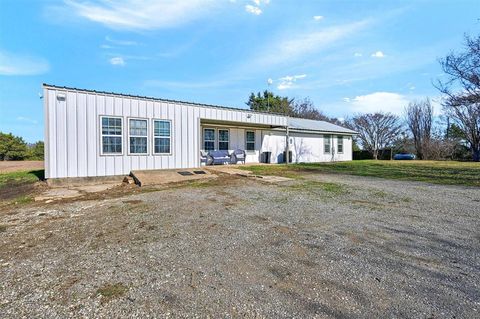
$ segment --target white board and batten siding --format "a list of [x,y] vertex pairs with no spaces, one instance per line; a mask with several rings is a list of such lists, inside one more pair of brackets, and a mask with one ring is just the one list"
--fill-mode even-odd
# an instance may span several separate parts
[[[279,126],[287,126],[287,119],[283,116],[251,112],[247,110],[240,110],[172,101],[63,88],[44,85],[45,139],[45,178],[81,177],[123,175],[129,174],[131,170],[150,169],[194,168],[200,165],[200,150],[201,140],[200,119],[233,122],[241,122],[248,126],[248,124]],[[101,155],[101,116],[113,116],[122,118],[122,155]],[[128,118],[148,119],[148,155],[130,155],[128,151]],[[153,145],[153,119],[171,120],[171,153],[167,155],[154,155],[152,151]]]

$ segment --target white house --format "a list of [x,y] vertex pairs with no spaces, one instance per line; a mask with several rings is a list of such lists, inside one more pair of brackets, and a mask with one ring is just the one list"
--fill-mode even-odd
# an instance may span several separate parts
[[356,132],[327,122],[292,118],[282,115],[218,106],[72,88],[44,84],[45,140],[45,178],[83,177],[125,175],[132,170],[193,168],[201,166],[201,151],[241,149],[247,151],[246,163],[259,163],[263,152],[271,152],[271,163],[284,162],[288,142],[292,162],[348,161],[352,159],[352,136]]

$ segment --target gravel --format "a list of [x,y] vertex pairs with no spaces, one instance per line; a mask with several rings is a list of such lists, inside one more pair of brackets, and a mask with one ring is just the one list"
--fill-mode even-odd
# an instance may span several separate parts
[[33,204],[0,212],[0,318],[157,317],[311,317],[328,318],[377,317],[400,318],[472,318],[480,316],[480,189],[339,175],[311,175],[304,180],[271,184],[248,178],[224,177],[202,184],[179,185],[161,190],[146,189],[137,194],[48,204]]

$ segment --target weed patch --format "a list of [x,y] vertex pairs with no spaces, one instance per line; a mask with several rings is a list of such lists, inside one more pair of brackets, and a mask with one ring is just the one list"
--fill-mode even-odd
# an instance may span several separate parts
[[128,287],[121,283],[118,283],[114,284],[107,284],[101,287],[97,290],[97,295],[101,295],[102,299],[102,303],[110,301],[111,299],[123,296],[128,290]]

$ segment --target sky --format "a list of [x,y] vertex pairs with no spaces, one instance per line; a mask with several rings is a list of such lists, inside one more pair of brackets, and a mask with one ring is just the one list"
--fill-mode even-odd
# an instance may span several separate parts
[[432,83],[443,76],[438,60],[453,50],[461,51],[464,34],[477,35],[480,31],[480,3],[475,0],[388,1],[346,0],[329,1],[247,0],[214,1],[202,0],[126,0],[122,1],[100,0],[30,1],[26,0],[0,0],[0,131],[22,136],[28,143],[43,139],[42,83],[243,108],[250,93],[268,89],[279,95],[298,99],[309,97],[319,109],[329,116],[345,118],[357,113],[381,111],[402,115],[404,108],[410,101],[428,97],[433,99],[436,111],[440,113],[439,94]]

